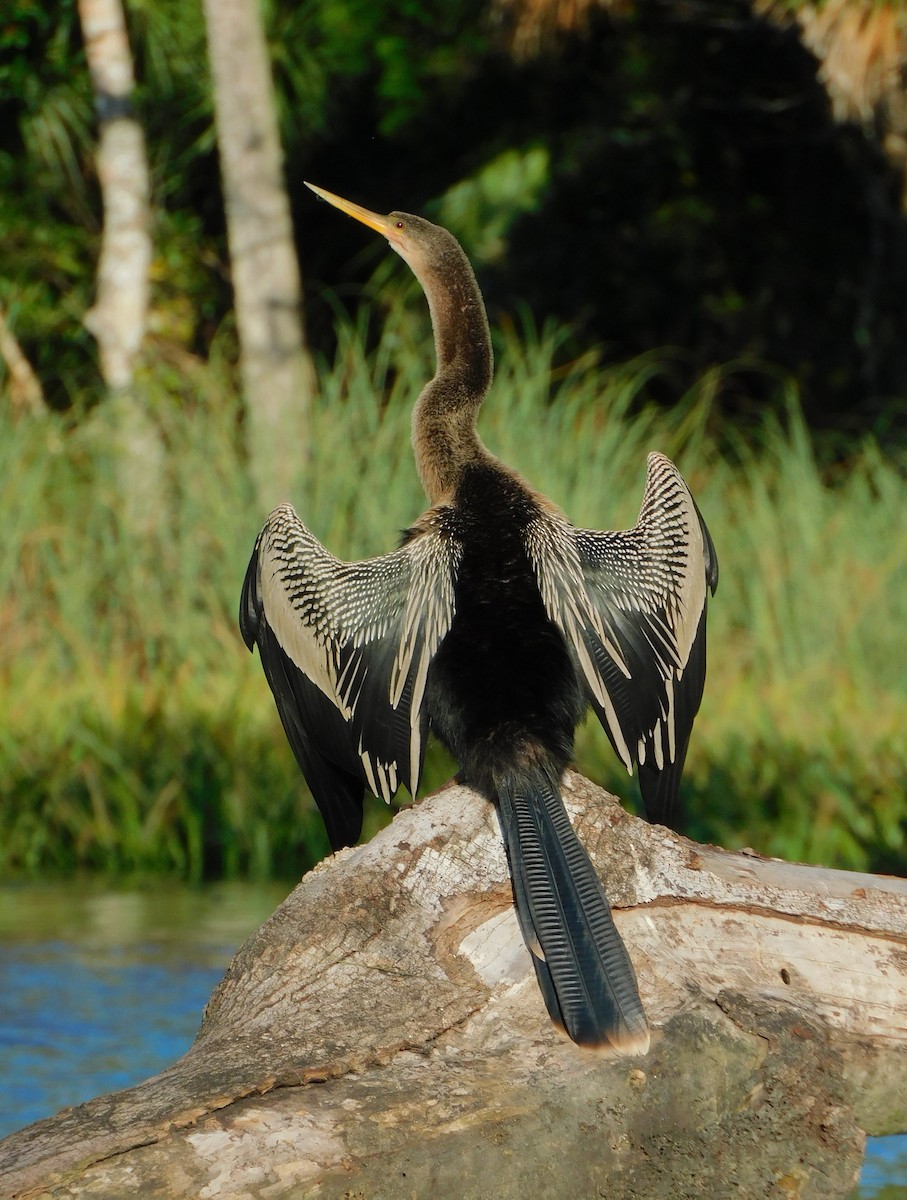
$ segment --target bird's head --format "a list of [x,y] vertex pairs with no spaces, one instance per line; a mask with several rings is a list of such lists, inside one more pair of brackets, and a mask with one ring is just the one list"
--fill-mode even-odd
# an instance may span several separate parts
[[306,181],[306,185],[318,196],[350,216],[386,237],[391,247],[406,261],[418,278],[422,279],[428,274],[439,267],[442,259],[458,243],[449,232],[419,216],[397,211],[383,216]]

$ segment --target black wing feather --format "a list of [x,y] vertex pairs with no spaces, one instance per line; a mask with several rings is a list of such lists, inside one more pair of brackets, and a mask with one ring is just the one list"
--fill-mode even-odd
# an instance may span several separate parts
[[398,552],[361,563],[344,563],[330,556],[287,505],[273,511],[257,542],[244,580],[238,621],[247,647],[257,646],[288,740],[323,816],[334,850],[357,841],[361,830],[363,794],[366,788],[389,801],[403,782],[414,794],[422,770],[428,718],[422,706],[428,662],[449,625],[452,611],[453,548],[437,521],[427,520]]
[[677,741],[674,759],[660,770],[647,761],[639,766],[638,775],[641,795],[649,821],[681,828],[684,823],[679,789],[694,720],[701,703],[706,673],[706,613],[704,609],[691,652],[675,696],[675,724],[677,731]]
[[585,678],[588,699],[619,756],[629,771],[638,763],[642,795],[650,820],[666,820],[676,805],[679,783],[693,722],[700,705],[704,685],[707,591],[717,586],[718,568],[714,544],[686,485],[671,461],[658,453],[648,459],[646,487],[637,525],[623,532],[582,531],[551,519],[541,522],[533,538],[541,589],[551,616],[561,628]]

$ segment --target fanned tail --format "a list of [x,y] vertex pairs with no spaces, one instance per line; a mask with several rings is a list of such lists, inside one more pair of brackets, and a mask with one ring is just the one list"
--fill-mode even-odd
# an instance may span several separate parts
[[624,1055],[644,1054],[649,1046],[649,1031],[631,962],[613,921],[610,906],[594,868],[572,827],[553,771],[539,765],[523,772],[496,773],[495,783],[500,821],[510,865],[518,917],[551,1018],[579,1045],[610,1046]]

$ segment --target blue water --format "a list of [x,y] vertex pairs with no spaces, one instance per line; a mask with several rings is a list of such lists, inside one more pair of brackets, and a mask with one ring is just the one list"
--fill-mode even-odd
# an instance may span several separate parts
[[223,972],[222,966],[202,966],[167,955],[167,961],[159,961],[154,947],[118,947],[89,955],[67,943],[49,942],[23,947],[6,948],[0,968],[0,1062],[5,1078],[0,1101],[0,1135],[97,1094],[122,1088],[159,1071],[187,1048],[200,1022],[202,1007]]
[[[68,1106],[136,1083],[168,1066],[188,1048],[199,1026],[204,1005],[239,944],[273,911],[288,889],[273,886],[219,885],[202,889],[159,887],[152,891],[106,891],[70,885],[0,888],[0,1137]],[[907,1200],[907,1136],[870,1139],[856,1200]]]
[[907,1135],[868,1139],[866,1158],[861,1173],[859,1189],[854,1193],[855,1200],[869,1200],[878,1196],[887,1200],[907,1200]]
[[225,884],[202,889],[167,886],[148,891],[99,891],[90,887],[48,885],[0,889],[0,1136],[97,1095],[130,1086],[168,1066],[188,1048],[200,1025],[203,1008],[238,946],[267,917],[289,889]]

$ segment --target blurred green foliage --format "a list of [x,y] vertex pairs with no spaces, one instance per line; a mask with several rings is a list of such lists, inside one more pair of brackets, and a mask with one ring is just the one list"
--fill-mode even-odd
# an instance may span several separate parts
[[[235,625],[239,586],[263,513],[255,511],[239,435],[240,402],[227,373],[213,365],[171,387],[168,373],[143,379],[142,394],[166,454],[159,501],[142,536],[129,527],[117,489],[112,430],[103,405],[77,424],[62,416],[17,421],[0,442],[0,499],[5,525],[0,560],[0,870],[34,872],[86,867],[118,874],[161,872],[190,877],[296,875],[327,852],[323,828],[292,759],[258,662],[244,650]],[[561,365],[565,332],[526,324],[497,330],[498,373],[480,424],[485,441],[583,525],[612,528],[632,524],[641,495],[646,452],[657,447],[675,457],[693,487],[720,550],[722,581],[710,613],[709,677],[685,775],[688,813],[695,836],[793,858],[904,871],[907,856],[907,606],[907,483],[903,463],[884,456],[870,437],[844,462],[821,463],[789,388],[777,382],[785,418],[761,417],[730,448],[714,402],[722,382],[711,373],[671,411],[650,402],[671,360],[655,354],[603,372],[592,355]],[[295,483],[294,501],[309,526],[337,554],[356,558],[386,551],[424,505],[409,446],[410,406],[432,363],[424,304],[392,306],[378,347],[365,354],[362,328],[343,324],[312,415],[313,455]],[[580,732],[579,768],[634,803],[634,787],[592,721]],[[450,776],[451,762],[432,751],[422,786],[428,791]],[[376,801],[369,808],[369,833],[389,815]]]

